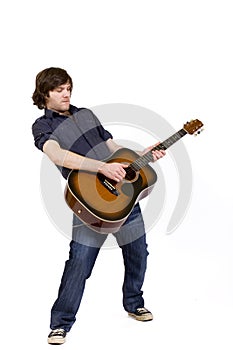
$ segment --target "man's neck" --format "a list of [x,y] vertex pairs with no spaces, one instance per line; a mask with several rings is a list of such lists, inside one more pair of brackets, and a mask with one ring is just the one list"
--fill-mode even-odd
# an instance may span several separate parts
[[58,114],[69,116],[71,115],[70,111],[64,111],[66,112],[61,112]]
[[69,110],[65,111],[59,111],[54,109],[48,108],[50,110],[61,115],[70,116],[71,116],[71,114]]

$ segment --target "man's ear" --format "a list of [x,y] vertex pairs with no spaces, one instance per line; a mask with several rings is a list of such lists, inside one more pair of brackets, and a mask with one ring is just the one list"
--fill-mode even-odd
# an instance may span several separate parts
[[46,107],[48,100],[50,96],[50,92],[48,92],[45,96],[44,94],[45,107]]

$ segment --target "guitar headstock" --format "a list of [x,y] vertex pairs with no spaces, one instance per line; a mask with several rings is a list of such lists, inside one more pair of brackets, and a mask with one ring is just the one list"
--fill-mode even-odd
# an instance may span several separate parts
[[191,120],[191,121],[186,123],[185,125],[184,123],[183,129],[188,133],[192,135],[192,134],[196,133],[200,133],[202,131],[200,130],[203,126],[203,124],[200,120],[196,119],[195,120]]

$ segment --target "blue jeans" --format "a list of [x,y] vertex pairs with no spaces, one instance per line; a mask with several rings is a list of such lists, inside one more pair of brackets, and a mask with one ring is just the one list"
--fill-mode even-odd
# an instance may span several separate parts
[[[84,291],[86,281],[90,276],[100,249],[108,235],[96,233],[80,223],[78,219],[74,216],[73,237],[70,246],[69,258],[66,262],[58,294],[58,297],[53,306],[51,312],[51,329],[62,328],[68,332],[74,324]],[[143,284],[146,270],[148,252],[147,248],[145,230],[143,221],[139,205],[136,205],[134,209],[121,229],[114,235],[122,251],[125,273],[122,291],[123,291],[123,307],[128,312],[133,312],[138,308],[144,306],[143,293],[141,289]]]

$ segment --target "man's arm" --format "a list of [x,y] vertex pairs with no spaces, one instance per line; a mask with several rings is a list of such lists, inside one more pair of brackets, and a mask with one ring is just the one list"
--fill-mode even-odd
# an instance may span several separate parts
[[106,142],[107,145],[111,153],[113,153],[117,151],[119,149],[124,147],[122,146],[117,144],[113,139],[109,138]]
[[79,169],[92,172],[99,172],[103,174],[113,180],[118,182],[122,180],[125,176],[125,172],[124,168],[128,165],[117,163],[107,163],[79,155],[73,152],[66,150],[62,149],[58,143],[54,140],[49,140],[45,142],[43,147],[43,151],[50,159],[54,163],[59,166],[65,167],[71,169]]
[[[106,142],[107,145],[111,153],[112,153],[123,147],[119,145],[111,139],[108,139]],[[155,161],[161,158],[166,154],[165,151],[161,150],[159,151],[155,150],[157,151],[152,151],[152,153],[154,161]],[[141,156],[153,149],[155,146],[159,145],[159,142],[156,144],[148,147],[142,151],[134,151],[140,156]]]

